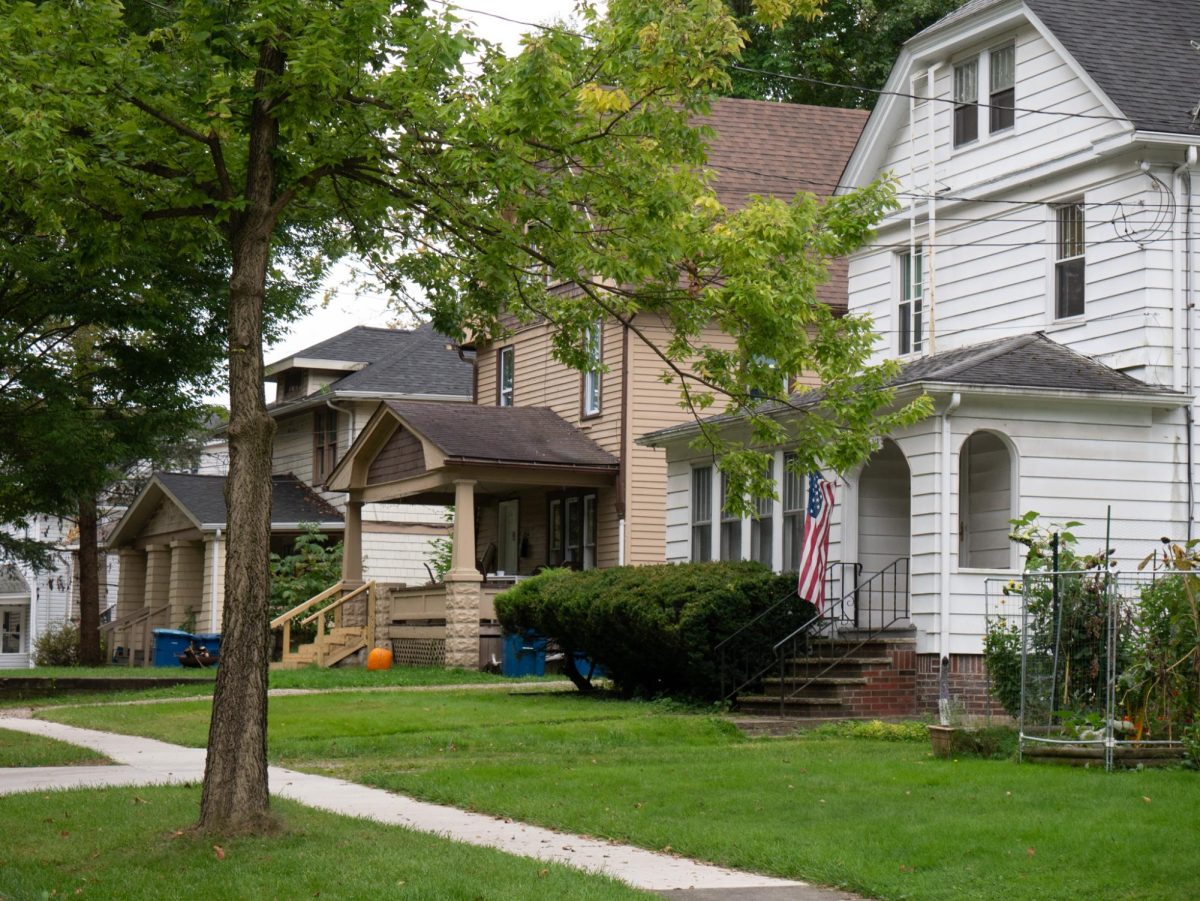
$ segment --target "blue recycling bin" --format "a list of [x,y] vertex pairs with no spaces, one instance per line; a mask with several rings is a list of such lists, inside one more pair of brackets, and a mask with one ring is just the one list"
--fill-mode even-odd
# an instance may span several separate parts
[[221,633],[213,633],[197,633],[192,636],[193,642],[198,651],[202,645],[210,655],[219,658],[220,654],[222,637]]
[[154,667],[182,667],[178,655],[184,652],[190,645],[193,637],[190,633],[180,629],[153,629],[153,648],[152,659]]
[[532,632],[505,635],[503,649],[502,672],[507,677],[541,676],[545,674],[546,652],[547,639]]

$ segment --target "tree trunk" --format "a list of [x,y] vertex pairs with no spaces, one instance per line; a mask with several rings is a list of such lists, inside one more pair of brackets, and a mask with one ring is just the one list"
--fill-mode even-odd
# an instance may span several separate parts
[[89,497],[80,501],[78,507],[78,526],[79,534],[78,567],[80,617],[79,640],[79,663],[84,666],[100,666],[103,662],[99,632],[99,574],[97,505],[94,498]]
[[251,122],[244,210],[231,226],[232,273],[230,287],[229,350],[230,423],[228,430],[230,465],[225,491],[228,519],[222,652],[215,686],[199,824],[201,830],[225,834],[261,831],[270,827],[267,758],[267,691],[270,639],[268,611],[269,554],[272,490],[272,448],[275,424],[266,411],[263,391],[262,314],[274,219],[271,210],[275,178],[273,153],[278,142],[278,126],[262,99],[267,81],[283,70],[283,57],[268,42],[261,50]]

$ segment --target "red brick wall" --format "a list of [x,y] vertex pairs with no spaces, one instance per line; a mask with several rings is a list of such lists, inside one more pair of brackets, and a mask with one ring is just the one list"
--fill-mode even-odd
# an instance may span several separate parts
[[[985,715],[1003,711],[998,702],[989,698],[987,674],[983,656],[955,654],[950,659],[949,691],[951,698],[962,704],[966,715]],[[916,654],[916,674],[915,678],[917,710],[922,713],[938,714],[940,667],[938,654]]]
[[868,679],[867,685],[843,687],[839,695],[845,703],[847,716],[856,717],[887,717],[910,716],[917,713],[916,654],[911,644],[898,645],[888,645],[878,654],[890,656],[892,666],[864,667],[861,674]]

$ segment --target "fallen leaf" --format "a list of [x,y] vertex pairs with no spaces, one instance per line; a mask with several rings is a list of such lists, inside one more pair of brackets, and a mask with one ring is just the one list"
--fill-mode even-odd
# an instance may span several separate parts
[[64,838],[69,837],[71,833],[68,830],[64,830],[60,832],[60,837]]
[[1027,856],[1032,858],[1035,854],[1035,847],[1027,847]]
[[1146,803],[1152,803],[1152,799],[1150,797],[1144,796],[1143,795],[1142,800]]
[[544,878],[549,875],[549,871],[546,867],[542,869],[538,870],[538,874],[539,878]]
[[214,845],[213,848],[216,859],[220,860],[224,860],[226,857],[226,853],[222,847],[218,845]]
[[635,802],[632,806],[636,809],[641,809],[643,805],[642,802]]

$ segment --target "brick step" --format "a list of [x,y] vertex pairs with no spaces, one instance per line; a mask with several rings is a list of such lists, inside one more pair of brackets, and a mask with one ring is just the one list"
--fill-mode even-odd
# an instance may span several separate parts
[[829,687],[836,688],[844,686],[858,686],[870,684],[867,677],[823,676],[809,679],[803,676],[792,676],[781,679],[777,677],[767,677],[763,679],[764,685],[780,686],[780,684],[797,686],[807,683],[807,687]]
[[[844,702],[836,698],[815,698],[797,697],[787,699],[783,705],[784,711],[798,717],[823,716],[835,717],[844,712],[845,707]],[[773,713],[777,714],[780,708],[780,700],[778,695],[743,695],[738,698],[737,709],[748,712]]]
[[839,665],[874,666],[887,665],[891,664],[892,658],[886,655],[876,656],[852,656],[846,657],[832,655],[828,656],[806,656],[789,658],[784,663],[795,666],[825,666],[833,664]]

